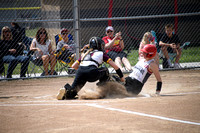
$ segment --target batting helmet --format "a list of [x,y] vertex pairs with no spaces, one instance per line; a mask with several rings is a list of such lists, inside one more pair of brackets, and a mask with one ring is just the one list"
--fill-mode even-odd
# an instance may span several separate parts
[[156,54],[157,50],[155,46],[151,44],[146,44],[143,49],[140,50],[148,55],[145,56],[148,58],[153,58]]
[[89,41],[89,47],[95,49],[100,50],[98,51],[103,51],[104,49],[105,44],[103,40],[99,37],[92,37]]

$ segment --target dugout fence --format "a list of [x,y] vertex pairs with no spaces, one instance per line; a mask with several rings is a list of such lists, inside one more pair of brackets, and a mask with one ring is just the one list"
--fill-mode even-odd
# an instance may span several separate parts
[[[88,43],[89,39],[93,36],[97,36],[102,37],[106,36],[105,29],[108,25],[112,25],[116,32],[121,31],[125,46],[125,50],[128,54],[128,58],[132,66],[134,66],[138,59],[138,48],[143,35],[148,31],[155,31],[158,36],[158,38],[164,34],[164,26],[167,24],[174,24],[174,32],[179,36],[181,43],[190,42],[190,45],[186,47],[188,49],[183,49],[182,55],[180,61],[183,69],[192,68],[196,68],[200,66],[200,53],[199,55],[200,47],[200,34],[199,30],[200,16],[200,12],[199,8],[200,4],[199,0],[193,0],[189,1],[185,0],[180,1],[174,0],[167,1],[153,0],[148,0],[134,1],[126,0],[122,1],[118,0],[104,0],[100,1],[90,0],[73,0],[69,1],[61,0],[26,0],[14,1],[9,0],[5,1],[0,1],[0,12],[1,16],[0,25],[1,30],[5,26],[11,27],[10,23],[15,22],[19,24],[21,28],[25,29],[25,33],[23,36],[22,43],[26,46],[25,50],[27,50],[24,54],[28,51],[31,42],[40,26],[46,28],[54,49],[56,49],[55,36],[60,33],[60,28],[68,28],[76,45],[76,56],[82,47]],[[13,72],[13,75],[19,75],[15,78],[20,78],[19,76],[21,64],[19,63]],[[28,73],[27,77],[40,77],[41,69],[36,67],[38,75],[36,74]],[[6,75],[9,64],[3,63],[5,69],[2,75]],[[55,70],[59,72],[60,66],[56,66]],[[29,69],[31,69],[31,62],[29,65]],[[64,73],[61,75],[68,75],[68,73]],[[160,63],[162,66],[162,61],[160,58]]]

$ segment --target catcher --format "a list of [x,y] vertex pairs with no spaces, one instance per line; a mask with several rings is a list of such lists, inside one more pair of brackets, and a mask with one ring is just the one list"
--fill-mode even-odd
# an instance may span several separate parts
[[64,87],[60,89],[58,94],[57,97],[58,100],[71,99],[75,98],[75,97],[77,94],[86,83],[87,82],[94,82],[98,80],[100,81],[96,84],[98,85],[102,85],[107,81],[109,81],[109,72],[107,68],[105,67],[99,67],[104,61],[114,68],[120,79],[123,83],[125,80],[123,76],[123,74],[119,67],[109,58],[107,54],[104,53],[104,48],[105,44],[103,40],[101,38],[97,37],[92,37],[89,41],[89,47],[90,49],[77,60],[72,66],[73,68],[77,70],[75,78],[72,84],[72,86],[67,83]]

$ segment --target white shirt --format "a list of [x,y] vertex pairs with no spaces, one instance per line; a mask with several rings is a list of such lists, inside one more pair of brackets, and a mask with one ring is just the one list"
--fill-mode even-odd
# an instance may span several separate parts
[[[99,63],[100,65],[101,64],[103,63],[103,54],[105,54],[101,51],[95,50],[93,51],[86,55],[86,56],[82,62],[81,61],[80,66],[86,66],[95,65],[97,68]],[[92,59],[93,60],[94,60],[97,61],[95,62],[90,60],[91,57]],[[98,65],[97,63],[96,62],[98,62]]]
[[[51,42],[52,41],[48,40],[46,41],[46,45],[43,45],[39,44],[39,41],[38,43],[35,37],[33,40],[33,46],[36,48],[42,49],[40,50],[44,53],[42,54],[45,55],[49,55],[49,53],[48,48]],[[40,55],[38,51],[35,51],[34,53],[34,57],[39,58],[42,56],[42,55]]]
[[144,84],[150,76],[152,73],[153,72],[149,71],[149,67],[150,63],[154,61],[154,59],[152,59],[148,61],[147,61],[143,59],[139,61],[138,62],[134,67],[132,73],[128,76],[131,77],[133,79],[137,79],[139,81]]

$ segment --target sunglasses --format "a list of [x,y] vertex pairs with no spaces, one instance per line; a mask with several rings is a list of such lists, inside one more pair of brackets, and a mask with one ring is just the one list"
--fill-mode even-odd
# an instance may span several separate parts
[[68,35],[68,33],[62,33],[62,35]]
[[12,31],[8,30],[6,30],[2,32],[6,33],[10,33]]
[[114,31],[109,31],[111,30],[107,31],[107,33],[112,32]]
[[41,32],[38,34],[46,34],[46,32]]

